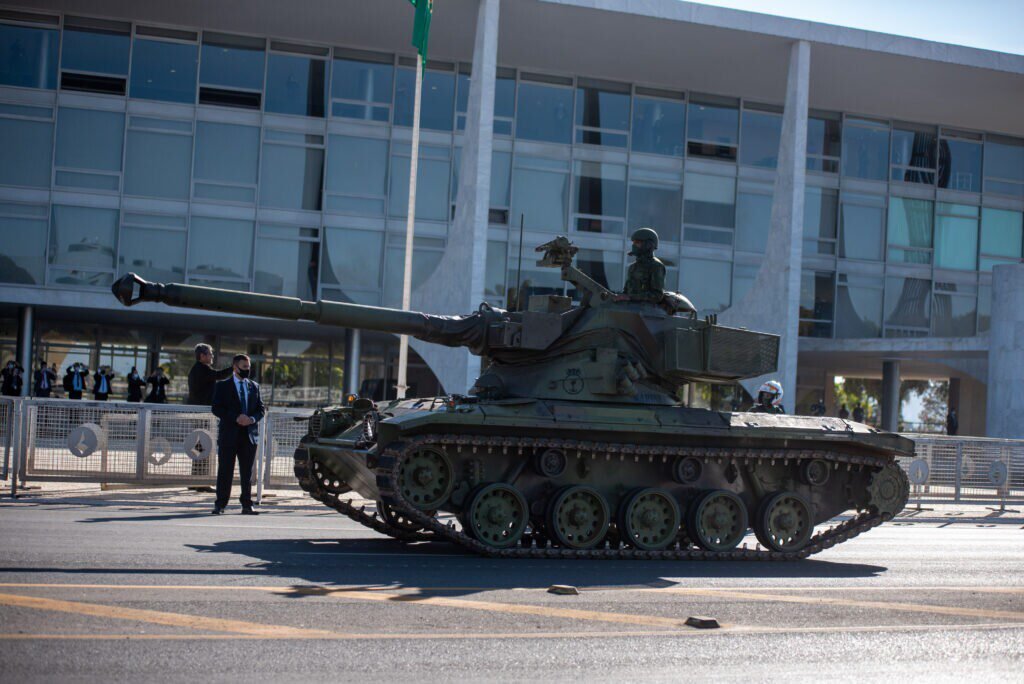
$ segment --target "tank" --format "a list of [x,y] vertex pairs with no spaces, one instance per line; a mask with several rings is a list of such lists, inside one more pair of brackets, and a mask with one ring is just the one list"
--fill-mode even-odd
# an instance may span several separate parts
[[[470,393],[379,402],[357,397],[315,411],[293,458],[300,487],[317,500],[368,527],[403,541],[448,541],[485,556],[518,557],[755,560],[803,558],[851,538],[894,517],[906,504],[910,486],[896,459],[914,453],[910,439],[840,418],[704,410],[683,406],[678,398],[688,382],[729,383],[773,373],[777,367],[779,336],[719,325],[714,317],[698,318],[686,297],[670,292],[656,301],[640,301],[609,291],[573,265],[576,247],[562,236],[539,247],[538,265],[557,269],[579,294],[579,303],[557,295],[531,296],[525,310],[507,311],[485,304],[469,315],[443,316],[353,304],[244,293],[188,285],[149,283],[130,273],[112,285],[116,298],[127,307],[142,301],[409,335],[431,343],[465,348],[482,357],[482,371]],[[378,505],[357,509],[344,494],[353,491]],[[847,511],[843,523],[823,526]],[[744,543],[752,529],[757,541]]]

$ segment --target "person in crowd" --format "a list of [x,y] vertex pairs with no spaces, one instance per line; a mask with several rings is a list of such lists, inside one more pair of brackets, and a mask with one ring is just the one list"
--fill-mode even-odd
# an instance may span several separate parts
[[111,389],[111,384],[114,374],[107,366],[100,366],[97,372],[93,375],[94,385],[92,390],[95,400],[104,401],[108,399]]
[[148,377],[146,381],[152,388],[145,399],[145,403],[157,403],[162,404],[167,402],[166,387],[170,382],[165,374],[162,366],[157,366],[155,372]]
[[89,370],[85,365],[79,362],[76,362],[66,369],[66,373],[63,380],[63,386],[67,393],[69,399],[80,400],[86,387]]
[[24,380],[23,375],[23,369],[20,364],[13,360],[9,360],[5,367],[0,372],[1,379],[0,382],[0,392],[4,396],[10,396],[15,397],[20,396]]
[[134,365],[127,377],[128,392],[127,401],[137,403],[142,401],[143,395],[143,390],[146,386],[146,382],[139,374],[136,367]]
[[775,380],[769,380],[760,386],[755,404],[751,411],[755,413],[786,414],[782,402],[784,391],[780,382]]
[[42,398],[49,398],[54,388],[57,378],[55,371],[46,365],[45,361],[40,361],[39,369],[34,372],[33,381],[33,392],[35,397]]
[[838,414],[839,419],[848,419],[850,416],[849,410],[847,408],[845,403],[841,404]]
[[865,412],[861,404],[857,404],[854,408],[853,413],[853,420],[859,423],[863,423],[865,419]]
[[956,436],[958,432],[958,419],[956,410],[951,408],[947,413],[946,422],[946,433],[950,436]]
[[824,417],[826,413],[826,409],[825,402],[823,397],[819,397],[818,401],[812,404],[810,411],[812,416],[819,417]]
[[255,459],[260,423],[266,411],[261,398],[259,385],[249,379],[250,361],[248,355],[238,354],[232,360],[232,377],[216,383],[212,400],[212,411],[219,420],[218,443],[218,466],[215,505],[211,513],[218,515],[222,513],[230,500],[232,481],[237,460],[241,487],[240,501],[243,515],[258,515],[253,508],[251,493],[252,470]]
[[188,374],[188,391],[187,404],[201,406],[210,406],[212,402],[214,387],[217,382],[231,376],[233,372],[232,365],[216,371],[213,367],[214,355],[212,347],[208,344],[202,343],[195,346],[195,362]]

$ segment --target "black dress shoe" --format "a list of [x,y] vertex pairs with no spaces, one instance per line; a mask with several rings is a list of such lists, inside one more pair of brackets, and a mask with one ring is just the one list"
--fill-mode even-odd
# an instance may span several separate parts
[[223,513],[224,509],[223,507],[215,506],[211,512],[211,514],[215,515],[219,515]]
[[242,515],[259,515],[259,512],[255,510],[251,507],[244,507],[241,512]]

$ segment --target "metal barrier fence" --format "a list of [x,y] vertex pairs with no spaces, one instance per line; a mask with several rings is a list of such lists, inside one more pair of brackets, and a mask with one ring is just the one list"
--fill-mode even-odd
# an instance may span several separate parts
[[10,397],[0,397],[0,450],[2,450],[2,470],[0,470],[0,479],[6,480],[10,475],[11,459],[14,444],[15,412],[17,406],[17,400]]
[[1004,508],[1007,503],[1024,503],[1024,440],[1012,440],[972,437],[949,437],[930,435],[906,435],[916,442],[915,456],[900,458],[901,465],[906,471],[911,484],[911,503],[919,506],[925,503],[966,503],[997,504]]

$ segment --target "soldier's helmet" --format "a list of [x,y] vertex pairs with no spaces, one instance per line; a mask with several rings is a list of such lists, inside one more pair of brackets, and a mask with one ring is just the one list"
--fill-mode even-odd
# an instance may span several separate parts
[[659,239],[657,232],[653,229],[648,227],[643,227],[636,230],[631,236],[631,240],[643,242],[651,242],[652,249],[658,249]]

